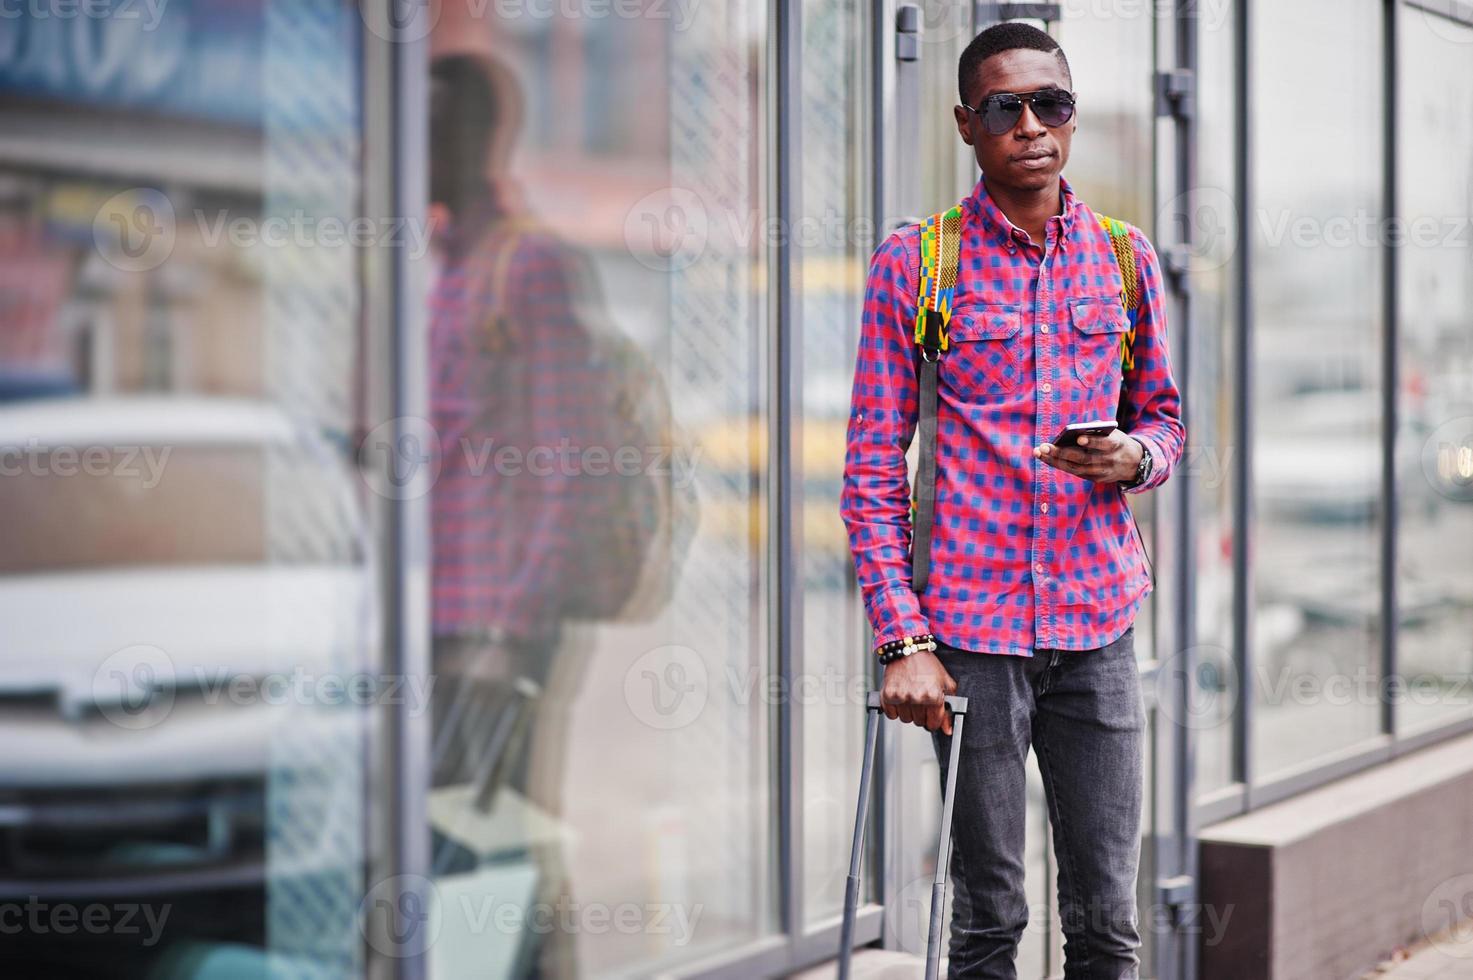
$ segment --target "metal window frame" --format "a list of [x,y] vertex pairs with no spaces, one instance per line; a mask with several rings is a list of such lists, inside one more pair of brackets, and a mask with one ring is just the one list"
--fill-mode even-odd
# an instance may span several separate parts
[[[428,160],[429,38],[388,40],[368,31],[365,21],[364,44],[373,54],[364,61],[386,76],[389,88],[384,129],[390,166],[383,188],[391,214],[423,223],[427,215]],[[430,675],[430,608],[429,585],[430,524],[428,497],[412,495],[387,502],[384,583],[386,668],[401,678]],[[404,700],[387,708],[385,747],[389,756],[385,785],[388,796],[384,878],[403,876],[406,890],[430,882],[428,779],[422,761],[430,756],[429,716]],[[381,372],[387,380],[392,445],[396,445],[414,421],[428,417],[428,346],[427,281],[407,249],[391,249],[387,263],[389,306],[388,362]],[[419,980],[428,974],[426,954],[389,958],[370,947],[368,953],[370,975]],[[391,4],[396,0],[364,0]]]
[[[1313,789],[1343,777],[1473,731],[1473,716],[1408,728],[1393,701],[1382,701],[1378,733],[1264,779],[1256,773],[1252,755],[1254,706],[1252,697],[1240,697],[1233,719],[1233,781],[1191,802],[1196,827],[1237,816]],[[1251,631],[1253,619],[1253,571],[1244,543],[1253,526],[1252,343],[1254,337],[1252,223],[1240,220],[1237,231],[1234,291],[1240,321],[1233,350],[1239,366],[1234,379],[1235,424],[1240,451],[1233,470],[1233,521],[1234,525],[1233,584],[1234,665],[1242,686],[1251,678]],[[1400,370],[1400,276],[1398,243],[1383,244],[1380,356],[1381,403],[1380,482],[1383,504],[1378,536],[1379,590],[1379,662],[1383,677],[1395,674],[1400,665],[1397,571],[1400,544],[1397,482],[1395,466],[1399,419],[1396,393]],[[1473,27],[1473,5],[1464,0],[1382,0],[1382,199],[1385,216],[1398,217],[1400,167],[1397,143],[1400,84],[1399,20],[1404,9],[1424,11]],[[1249,114],[1253,89],[1252,52],[1253,0],[1238,0],[1234,13],[1234,64],[1235,194],[1242,215],[1251,214],[1254,188],[1251,169],[1252,137]]]

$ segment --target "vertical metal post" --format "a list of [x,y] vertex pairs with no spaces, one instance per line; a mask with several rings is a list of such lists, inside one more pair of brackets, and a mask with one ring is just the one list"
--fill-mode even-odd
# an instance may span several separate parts
[[[769,444],[775,448],[768,461],[771,484],[772,597],[771,645],[776,652],[775,667],[783,682],[782,690],[794,691],[802,667],[803,591],[801,587],[802,511],[801,461],[802,427],[801,317],[798,296],[798,257],[790,234],[780,234],[767,248],[773,286],[769,332],[772,403],[769,415]],[[781,229],[795,229],[800,211],[801,5],[773,0],[768,9],[772,22],[770,128],[775,152],[772,159],[772,206]],[[789,937],[801,936],[803,929],[803,717],[797,700],[789,696],[778,703],[777,768],[779,809],[778,846],[782,922]]]
[[[385,556],[387,580],[386,636],[389,647],[389,670],[399,677],[425,677],[430,673],[429,558],[429,516],[427,495],[411,494],[391,502],[388,513],[389,543]],[[393,216],[423,224],[427,216],[428,156],[428,39],[405,35],[387,44],[392,83],[390,141]],[[428,716],[407,703],[395,707],[390,717],[391,791],[389,807],[393,842],[393,873],[406,882],[427,882],[429,871],[428,773],[430,737]],[[425,284],[407,249],[391,249],[392,310],[391,417],[394,430],[390,445],[400,445],[400,438],[413,438],[412,423],[428,415],[428,357]],[[426,956],[422,950],[398,960],[398,976],[404,980],[417,980],[427,975]],[[421,905],[428,908],[430,896],[420,894]]]
[[1235,671],[1239,687],[1238,710],[1234,719],[1233,757],[1235,778],[1244,785],[1245,808],[1252,805],[1254,771],[1251,746],[1254,709],[1252,629],[1254,604],[1252,564],[1253,424],[1253,343],[1254,321],[1252,278],[1253,269],[1252,122],[1250,103],[1252,95],[1251,32],[1254,21],[1253,0],[1241,0],[1234,7],[1234,59],[1236,95],[1233,113],[1237,157],[1234,178],[1238,212],[1234,293],[1240,326],[1235,336],[1234,355],[1238,367],[1234,403],[1234,427],[1239,448],[1233,473],[1233,585],[1232,608]]
[[[1399,669],[1397,568],[1399,514],[1396,463],[1396,443],[1399,426],[1399,282],[1400,236],[1390,236],[1383,251],[1382,408],[1382,518],[1380,530],[1381,601],[1380,662],[1383,677],[1392,677]],[[1383,206],[1386,219],[1398,217],[1397,93],[1399,64],[1397,19],[1400,0],[1383,0],[1385,71],[1383,81]],[[1398,725],[1396,698],[1381,698],[1381,731],[1395,738]]]

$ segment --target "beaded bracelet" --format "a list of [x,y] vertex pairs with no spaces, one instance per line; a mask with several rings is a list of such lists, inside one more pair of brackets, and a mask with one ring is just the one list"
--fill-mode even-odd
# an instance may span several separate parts
[[890,641],[879,646],[876,651],[880,663],[885,666],[894,661],[922,651],[935,652],[938,645],[933,634],[925,633]]

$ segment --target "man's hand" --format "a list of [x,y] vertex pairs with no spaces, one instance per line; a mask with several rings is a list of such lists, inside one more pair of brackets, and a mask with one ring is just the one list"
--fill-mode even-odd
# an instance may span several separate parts
[[932,731],[939,730],[949,736],[952,730],[951,717],[943,698],[956,692],[956,683],[932,652],[922,651],[886,664],[881,694],[881,708],[888,718],[918,725]]
[[1144,454],[1143,448],[1140,442],[1115,428],[1106,436],[1079,436],[1077,447],[1061,447],[1047,442],[1033,448],[1033,455],[1053,467],[1094,482],[1128,482],[1133,480]]

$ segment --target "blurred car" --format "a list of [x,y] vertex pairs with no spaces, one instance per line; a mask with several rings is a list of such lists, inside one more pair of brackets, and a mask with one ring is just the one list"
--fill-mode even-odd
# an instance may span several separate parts
[[365,652],[374,626],[367,540],[352,473],[341,449],[268,403],[244,400],[132,397],[34,400],[0,406],[0,509],[10,516],[0,547],[0,745],[0,893],[141,894],[257,882],[263,877],[267,782],[293,765],[313,761],[313,747],[355,738],[367,712],[336,709],[289,689],[280,679],[348,675]]

